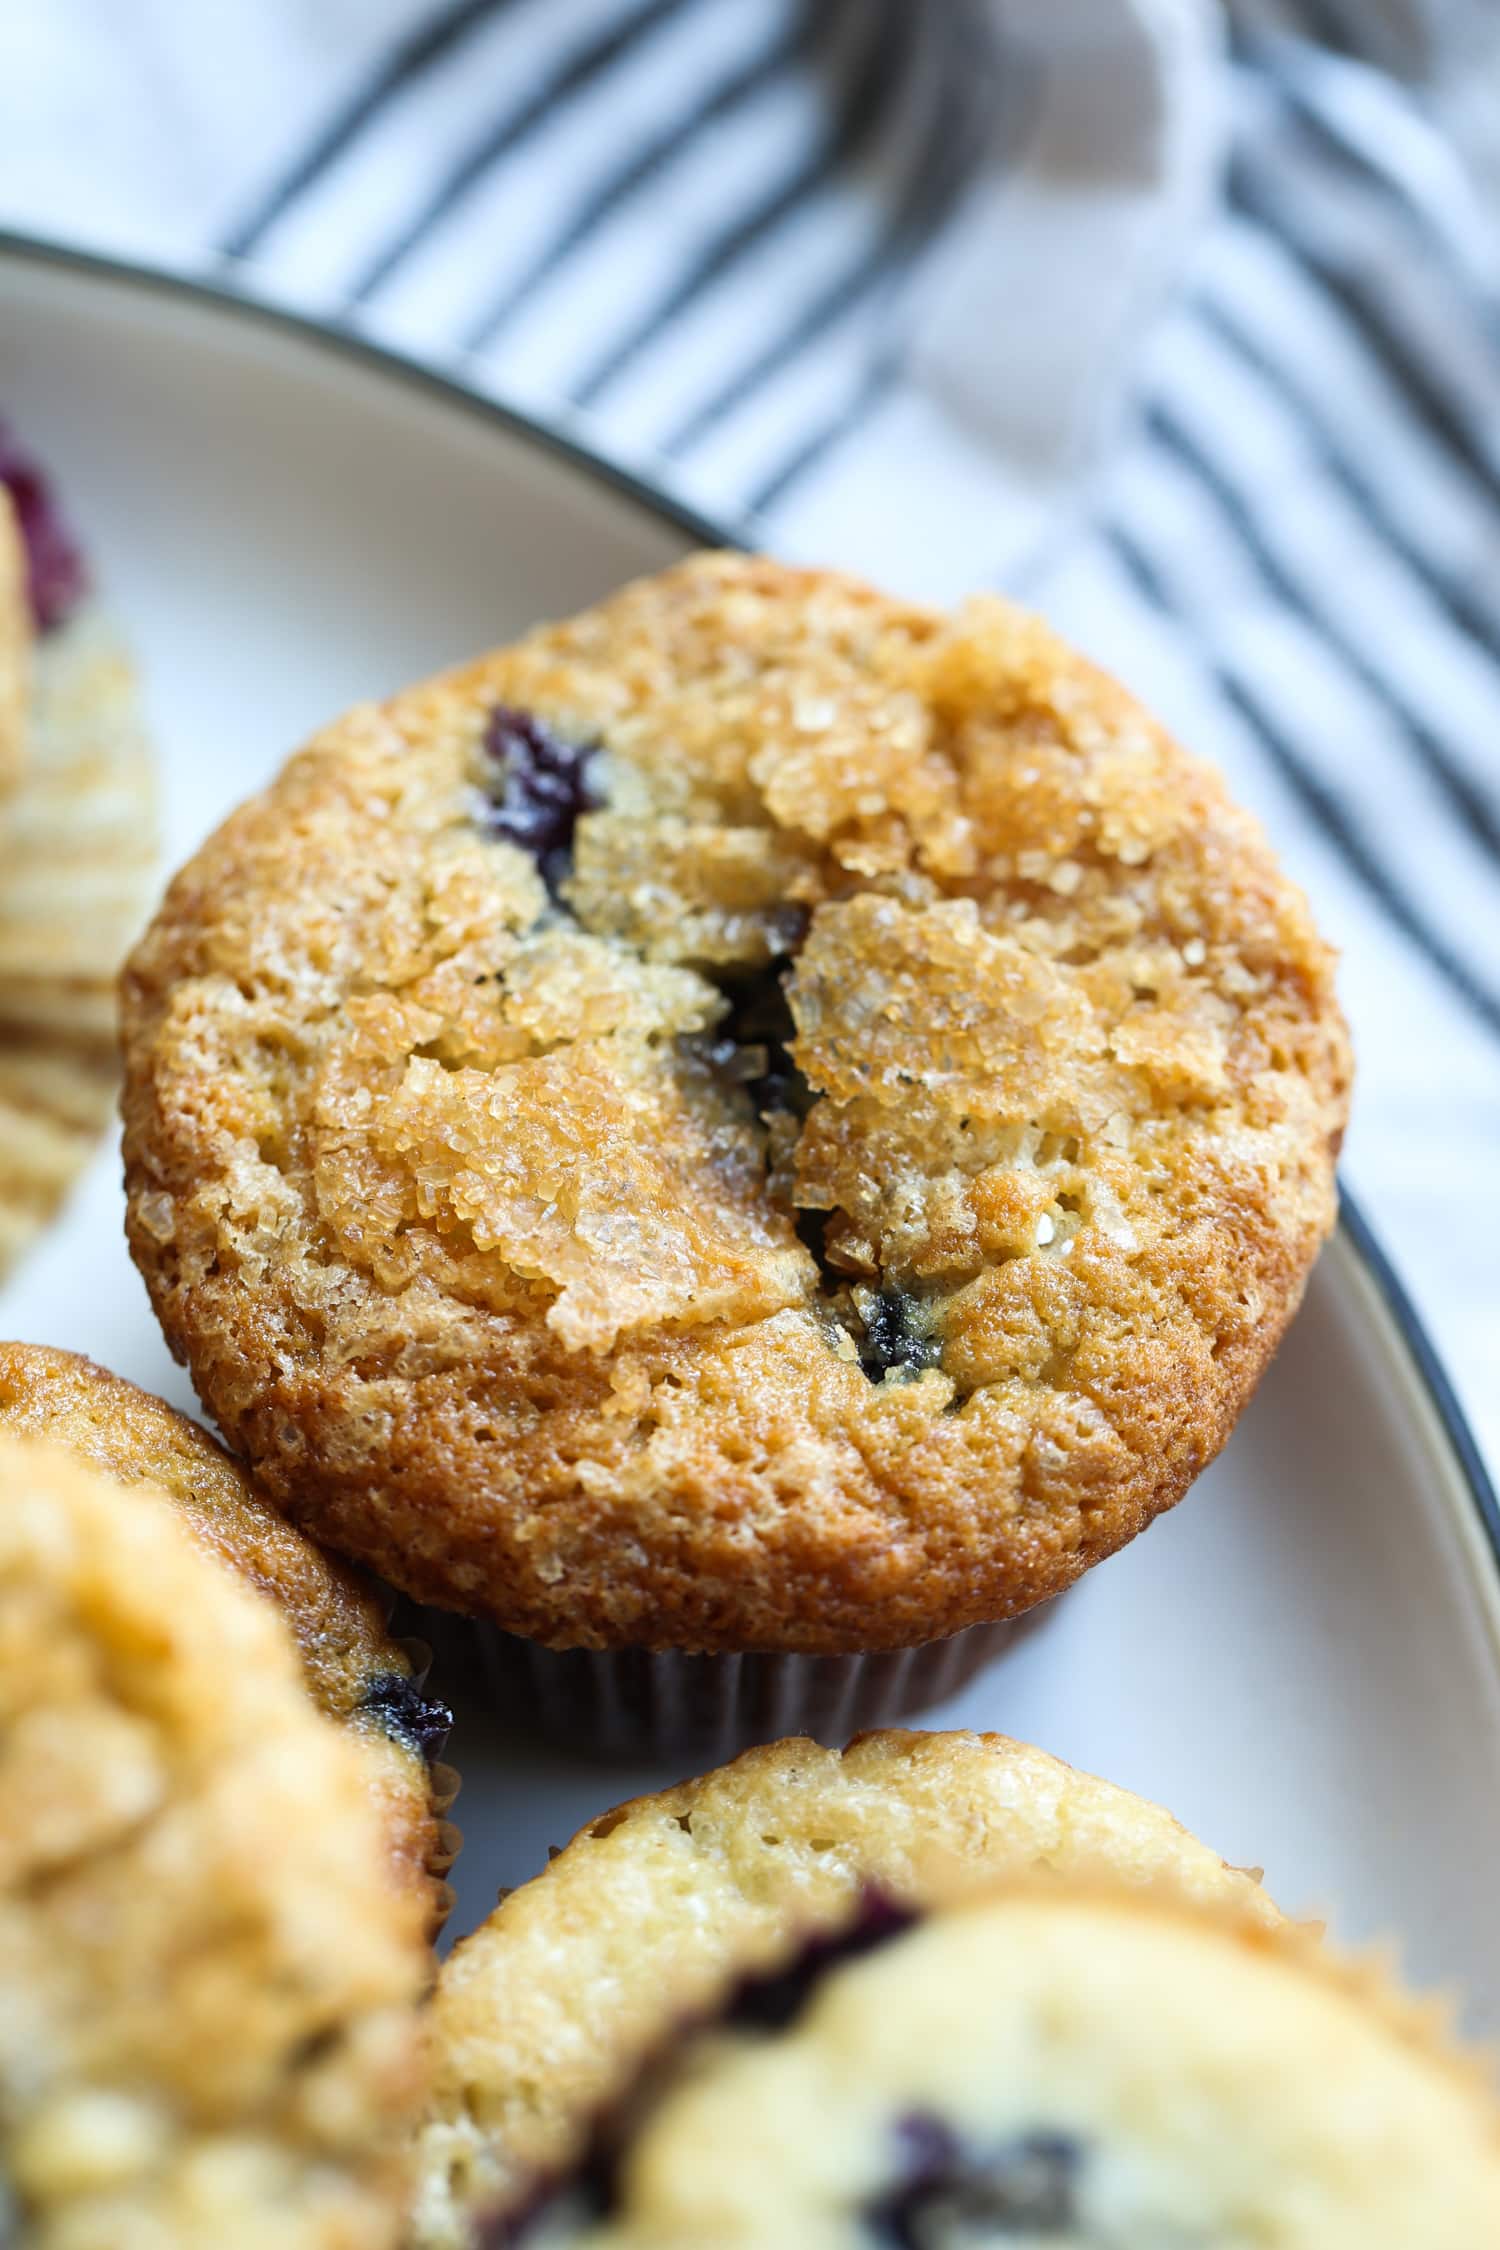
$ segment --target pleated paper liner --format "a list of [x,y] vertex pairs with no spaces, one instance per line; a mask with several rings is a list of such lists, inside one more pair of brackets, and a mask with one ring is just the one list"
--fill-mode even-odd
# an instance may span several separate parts
[[758,1652],[724,1655],[632,1649],[609,1651],[549,1649],[484,1623],[426,1609],[412,1613],[423,1636],[438,1648],[440,1662],[462,1672],[493,1707],[497,1722],[582,1757],[647,1762],[674,1760],[694,1771],[722,1762],[747,1747],[801,1733],[838,1747],[860,1732],[909,1719],[947,1700],[1044,1622],[1056,1605],[1049,1602],[1011,1621],[976,1625],[952,1636],[903,1650],[832,1656]]
[[89,1161],[115,1110],[118,1069],[112,1045],[28,1033],[0,1023],[0,1273],[6,1272],[56,1213],[79,1171]]
[[156,778],[131,661],[109,620],[92,605],[35,644],[24,773],[18,786],[0,800],[0,1011],[13,988],[21,1008],[35,1011],[38,990],[59,1004],[70,1026],[74,1002],[97,1021],[97,994],[112,983],[150,904],[156,861]]
[[23,774],[0,801],[0,1273],[8,1268],[52,1218],[113,1116],[116,1098],[115,977],[151,902],[156,862],[156,779],[130,662],[108,621],[91,607],[35,644]]

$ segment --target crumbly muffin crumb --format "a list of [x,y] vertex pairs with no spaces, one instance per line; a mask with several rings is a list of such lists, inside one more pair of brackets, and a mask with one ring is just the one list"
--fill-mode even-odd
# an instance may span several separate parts
[[176,2250],[188,2241],[280,2250],[388,2250],[397,2240],[404,2186],[394,2149],[416,2089],[416,2014],[426,1966],[414,1900],[390,1882],[356,1753],[308,1701],[290,1637],[272,1612],[199,1551],[164,1499],[144,1486],[126,1493],[61,1451],[0,1435],[0,2160],[14,2233],[32,2250]]
[[1166,2242],[1225,2250],[1470,2250],[1500,2230],[1500,2103],[1462,2058],[1412,2036],[1395,2011],[1367,2005],[1318,1951],[1283,1934],[1186,1913],[1179,1900],[1093,1895],[1056,1884],[975,1897],[829,1963],[793,2006],[764,2023],[739,2008],[670,2049],[621,2115],[597,2131],[587,2165],[513,2220],[480,2231],[486,2249],[690,2250],[709,2242],[840,2250],[858,2243],[935,2250],[1015,2239],[1071,2250],[1158,2250]]
[[295,1636],[310,1693],[323,1711],[358,1734],[369,1794],[379,1809],[393,1869],[424,1901],[436,1927],[449,1902],[444,1877],[456,1847],[456,1834],[441,1817],[456,1793],[458,1778],[436,1764],[452,1720],[444,1704],[422,1693],[409,1650],[390,1638],[383,1601],[372,1586],[288,1525],[256,1491],[242,1468],[205,1432],[157,1398],[79,1355],[37,1345],[0,1342],[0,1430],[54,1444],[124,1487],[145,1483],[169,1499],[198,1544],[275,1605]]
[[781,1959],[791,1941],[847,1917],[867,1888],[917,1906],[957,1888],[1043,1873],[1118,1886],[1167,1883],[1183,1898],[1228,1906],[1249,1921],[1276,1927],[1282,1919],[1265,1893],[1157,1806],[1004,1736],[888,1730],[862,1736],[841,1753],[798,1738],[747,1752],[717,1772],[605,1812],[453,1951],[441,1970],[430,2015],[431,2092],[418,2136],[417,2250],[465,2250],[473,2217],[573,2154],[579,2125],[621,2090],[638,2064],[686,2019],[716,2006],[735,1977]]

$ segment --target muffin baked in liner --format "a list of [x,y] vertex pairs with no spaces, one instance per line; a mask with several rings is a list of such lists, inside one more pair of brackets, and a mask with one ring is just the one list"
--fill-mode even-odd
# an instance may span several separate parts
[[749,1751],[721,1770],[605,1812],[456,1948],[442,1966],[430,2011],[431,2094],[418,2139],[417,2250],[461,2250],[474,2218],[569,2157],[580,2127],[622,2090],[639,2064],[684,2021],[715,2005],[730,1980],[777,1962],[802,1936],[846,1917],[871,1887],[892,1902],[919,1907],[948,1889],[1036,1873],[1116,1884],[1169,1883],[1187,1898],[1230,1901],[1249,1921],[1275,1925],[1281,1916],[1251,1875],[1230,1867],[1158,1807],[999,1734],[889,1732],[866,1735],[840,1754],[797,1739]]
[[600,2119],[573,2165],[478,2231],[484,2250],[689,2250],[712,2241],[754,2250],[839,2250],[855,2241],[927,2246],[1017,2240],[1132,2250],[1211,2242],[1219,2250],[1472,2250],[1500,2230],[1500,2106],[1494,2082],[1369,1972],[1348,1972],[1307,1935],[1192,1906],[1162,1890],[1119,1894],[1055,1880],[969,1893],[913,1920],[873,1899],[844,1928],[808,1935],[774,1973],[740,1983],[700,2025],[685,2024],[614,2113]]
[[1128,696],[1033,619],[995,600],[944,618],[834,575],[706,555],[324,731],[179,874],[124,979],[129,1237],[164,1328],[210,1411],[280,1508],[414,1597],[574,1660],[491,1649],[547,1716],[577,1708],[583,1733],[665,1755],[689,1705],[718,1745],[739,1725],[795,1725],[849,1660],[847,1722],[947,1689],[978,1644],[952,1640],[1040,1605],[1175,1502],[1222,1444],[1283,1332],[1331,1220],[1349,1066],[1328,951],[1254,825]]
[[42,473],[0,424],[0,1273],[15,1260],[53,1216],[113,1115],[118,1083],[115,982],[125,950],[147,916],[156,865],[156,778],[131,660],[105,609],[91,593],[85,564]]
[[554,1649],[475,1620],[450,1620],[432,1609],[418,1614],[423,1631],[460,1662],[459,1632],[475,1641],[464,1670],[486,1682],[495,1709],[563,1749],[623,1762],[667,1756],[703,1765],[796,1732],[839,1746],[858,1730],[886,1726],[945,1702],[1050,1614],[1046,1606],[1015,1620],[981,1624],[916,1648],[863,1655],[829,1656],[748,1652],[721,1655],[649,1650]]
[[460,1842],[457,1829],[444,1817],[458,1794],[459,1776],[439,1759],[452,1718],[444,1704],[423,1692],[428,1651],[419,1643],[393,1641],[380,1595],[358,1573],[318,1549],[256,1493],[244,1471],[209,1435],[158,1398],[76,1354],[37,1345],[0,1342],[0,1432],[47,1441],[123,1487],[146,1484],[171,1501],[196,1542],[277,1607],[298,1646],[309,1691],[319,1708],[358,1738],[369,1793],[378,1810],[398,1881],[419,1892],[434,1935],[452,1903],[446,1876]]
[[429,1972],[417,1897],[393,1879],[359,1747],[314,1708],[286,1625],[193,1541],[177,1510],[145,1484],[127,1491],[60,1450],[0,1433],[0,2233],[26,2250],[164,2250],[218,2243],[249,2250],[398,2250],[407,2195],[402,2138],[419,2086],[418,2002]]

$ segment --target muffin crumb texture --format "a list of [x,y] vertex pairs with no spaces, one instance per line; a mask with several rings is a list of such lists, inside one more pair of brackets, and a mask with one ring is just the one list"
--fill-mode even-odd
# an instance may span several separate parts
[[1094,1885],[1156,1887],[1269,1928],[1283,1919],[1265,1892],[1157,1806],[1005,1736],[886,1730],[861,1737],[841,1753],[798,1738],[750,1751],[716,1772],[605,1812],[453,1951],[441,1970],[430,2017],[431,2087],[418,2139],[414,2250],[468,2250],[474,2219],[576,2156],[579,2132],[621,2093],[642,2061],[700,2014],[715,2011],[736,1979],[776,1964],[808,1933],[839,1926],[871,1889],[896,1906],[914,1906],[998,1881],[1050,1877]]
[[481,2232],[487,2250],[693,2250],[710,2243],[809,2250],[949,2250],[1010,2241],[1082,2250],[1442,2250],[1475,2250],[1500,2232],[1500,2110],[1476,2073],[1304,1942],[1219,1918],[1200,1920],[1172,1901],[1082,1894],[1055,1885],[969,1900],[828,1968],[790,2020],[766,2031],[731,2016],[681,2043],[618,2117],[601,2125],[586,2168],[515,2221]]
[[275,1616],[197,1548],[160,1495],[120,1490],[61,1452],[7,1435],[0,1439],[0,2046],[0,2236],[32,2250],[180,2250],[188,2243],[260,2250],[395,2250],[405,2190],[397,2151],[417,2088],[416,2013],[425,1970],[415,1901],[389,1881],[356,1752],[308,1702],[291,1640]]
[[457,1846],[457,1830],[441,1818],[457,1794],[457,1775],[437,1763],[453,1718],[444,1704],[422,1692],[409,1650],[389,1637],[385,1598],[358,1572],[328,1555],[281,1518],[233,1459],[203,1430],[158,1398],[79,1355],[46,1346],[0,1342],[0,1430],[54,1444],[122,1487],[147,1484],[167,1498],[198,1544],[275,1605],[296,1641],[308,1690],[320,1710],[358,1735],[367,1791],[379,1811],[392,1869],[422,1900],[436,1928],[450,1904],[445,1876]]
[[1332,1214],[1349,1067],[1328,952],[1254,826],[1125,694],[1032,619],[994,599],[944,619],[834,576],[708,555],[323,732],[182,871],[126,975],[130,1240],[167,1333],[216,1417],[285,1510],[415,1594],[557,1645],[840,1651],[908,1646],[1053,1595],[1175,1501],[1223,1442],[1290,1316]]

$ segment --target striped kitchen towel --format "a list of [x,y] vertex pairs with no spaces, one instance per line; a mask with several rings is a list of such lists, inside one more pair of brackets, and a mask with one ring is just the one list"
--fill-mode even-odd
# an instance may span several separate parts
[[57,0],[0,12],[0,220],[207,270],[398,343],[578,432],[769,545],[941,595],[998,582],[1036,602],[1140,688],[1261,809],[1341,944],[1363,1078],[1348,1161],[1500,1459],[1500,1301],[1491,1283],[1500,1225],[1500,230],[1476,182],[1500,183],[1500,13],[1484,0],[1237,0],[1226,25],[1211,0],[320,0]]

